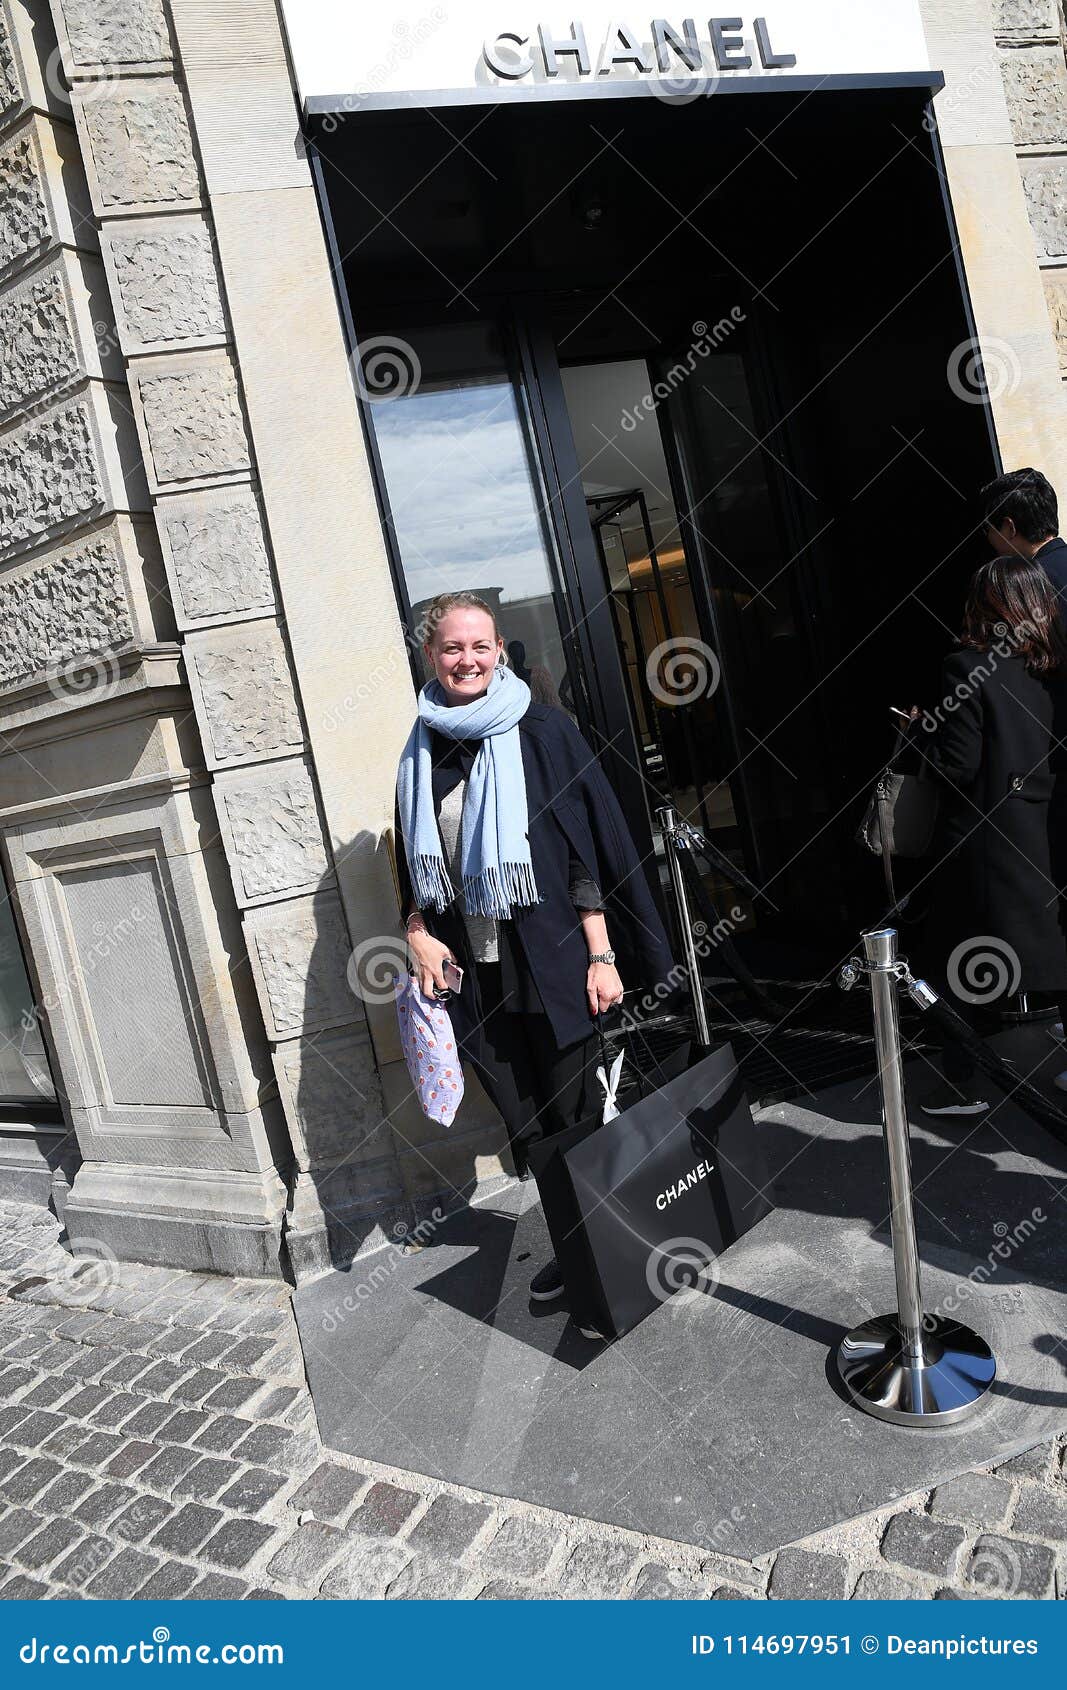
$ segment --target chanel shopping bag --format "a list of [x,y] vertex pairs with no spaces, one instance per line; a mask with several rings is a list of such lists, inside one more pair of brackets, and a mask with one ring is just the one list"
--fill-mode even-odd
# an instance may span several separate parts
[[651,1087],[619,1115],[592,1130],[587,1122],[530,1146],[529,1158],[575,1321],[610,1338],[629,1331],[679,1288],[699,1282],[700,1270],[772,1210],[765,1164],[731,1047],[725,1043],[712,1049],[691,1067]]

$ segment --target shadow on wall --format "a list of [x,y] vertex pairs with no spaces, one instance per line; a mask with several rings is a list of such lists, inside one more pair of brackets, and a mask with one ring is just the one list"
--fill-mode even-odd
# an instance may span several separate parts
[[464,1097],[452,1126],[446,1129],[422,1115],[401,1050],[395,1005],[395,980],[407,964],[391,857],[392,839],[364,832],[336,855],[366,914],[362,932],[352,947],[331,881],[319,888],[330,917],[319,920],[306,978],[304,1024],[309,1030],[296,1066],[287,1067],[303,1150],[291,1191],[286,1233],[297,1279],[349,1264],[358,1252],[392,1242],[426,1243],[441,1218],[465,1206],[476,1190],[489,1191],[515,1177],[504,1126],[473,1074],[466,1073]]

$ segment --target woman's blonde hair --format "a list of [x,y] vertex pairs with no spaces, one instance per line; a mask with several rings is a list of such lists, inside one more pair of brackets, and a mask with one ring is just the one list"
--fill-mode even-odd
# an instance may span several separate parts
[[454,609],[474,609],[486,613],[492,621],[496,638],[501,639],[501,631],[493,607],[478,595],[470,591],[459,591],[439,595],[433,599],[423,612],[420,623],[419,633],[424,644],[432,644],[439,624],[445,614]]

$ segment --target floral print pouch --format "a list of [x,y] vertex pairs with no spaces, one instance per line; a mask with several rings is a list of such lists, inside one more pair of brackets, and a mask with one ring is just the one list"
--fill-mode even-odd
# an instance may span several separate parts
[[396,1003],[401,1043],[410,1076],[424,1114],[444,1126],[452,1124],[464,1092],[463,1072],[450,1017],[442,1002],[423,994],[414,975],[406,974],[397,979]]

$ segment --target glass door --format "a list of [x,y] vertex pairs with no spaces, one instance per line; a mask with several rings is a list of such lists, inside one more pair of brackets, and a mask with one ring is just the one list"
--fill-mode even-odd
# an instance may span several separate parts
[[521,391],[508,361],[500,325],[489,321],[405,330],[406,343],[417,361],[418,379],[404,390],[379,392],[367,385],[367,397],[406,616],[420,683],[430,675],[421,647],[426,608],[439,593],[472,590],[493,606],[506,637],[510,662],[540,700],[583,715],[577,674],[568,647],[563,588]]
[[768,909],[780,911],[783,928],[808,939],[837,920],[844,878],[834,845],[825,835],[834,800],[827,767],[835,742],[832,723],[822,719],[817,597],[808,578],[810,563],[786,489],[803,505],[806,490],[791,470],[778,438],[768,447],[768,425],[760,420],[747,355],[733,344],[710,355],[685,381],[672,383],[668,373],[679,357],[653,360],[653,374],[668,387],[663,412],[679,506],[679,534],[705,588],[737,747],[730,781],[748,821],[741,841],[747,868],[766,894]]
[[[514,670],[530,684],[534,699],[561,707],[572,715],[600,758],[617,793],[653,886],[657,880],[641,769],[609,594],[600,573],[551,339],[537,310],[512,300],[472,321],[370,324],[358,334],[359,377],[398,593],[418,685],[427,678],[422,625],[427,606],[438,593],[472,589],[495,608]],[[390,349],[387,368],[404,376],[376,392],[383,345]]]

